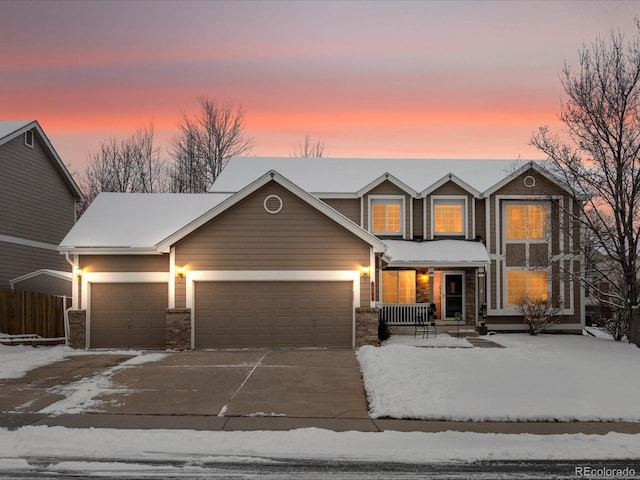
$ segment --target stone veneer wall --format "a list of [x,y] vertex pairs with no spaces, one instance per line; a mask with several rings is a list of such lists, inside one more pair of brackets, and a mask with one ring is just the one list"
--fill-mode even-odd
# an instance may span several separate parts
[[175,309],[168,309],[166,317],[166,348],[172,350],[186,350],[191,349],[191,309],[185,308],[177,308]]
[[375,308],[362,307],[364,308],[356,308],[356,337],[355,346],[358,347],[365,345],[379,345],[380,343],[378,335],[379,315],[379,310]]
[[69,347],[77,349],[87,349],[86,336],[87,333],[86,328],[86,310],[72,310],[68,312],[69,328]]

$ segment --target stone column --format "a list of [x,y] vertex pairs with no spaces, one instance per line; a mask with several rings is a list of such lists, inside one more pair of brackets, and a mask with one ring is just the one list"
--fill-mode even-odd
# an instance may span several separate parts
[[355,346],[359,347],[363,345],[381,345],[378,336],[379,312],[378,308],[373,308],[363,307],[361,308],[356,308],[356,337]]
[[170,350],[187,350],[191,349],[191,309],[187,308],[176,308],[174,309],[168,309],[166,319],[166,348]]
[[87,344],[86,315],[86,310],[70,310],[68,313],[69,326],[68,339],[70,347],[76,349],[87,349]]

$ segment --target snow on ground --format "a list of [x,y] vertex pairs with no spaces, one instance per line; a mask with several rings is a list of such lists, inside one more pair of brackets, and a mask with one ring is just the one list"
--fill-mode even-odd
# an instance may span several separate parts
[[77,351],[65,346],[45,347],[17,346],[8,346],[0,345],[0,379],[18,378],[23,376],[29,371],[35,368],[57,362],[62,360],[67,356],[74,354]]
[[633,345],[590,336],[554,335],[499,334],[490,336],[490,340],[508,347],[503,349],[478,349],[416,348],[412,346],[390,343],[380,347],[366,346],[357,351],[369,400],[371,417],[384,417],[457,420],[543,421],[548,420],[571,421],[640,421],[640,382],[630,381],[631,372],[636,372],[640,363],[640,349]]
[[431,462],[458,460],[531,459],[546,460],[577,459],[636,459],[640,450],[640,435],[612,433],[604,435],[518,435],[451,432],[435,433],[409,432],[336,432],[314,428],[299,429],[290,431],[216,432],[184,430],[145,430],[77,429],[38,426],[21,428],[16,431],[0,430],[0,469],[9,468],[13,463],[19,468],[17,459],[37,456],[76,459],[164,460],[196,458],[202,461],[226,461],[230,456],[242,461],[279,458],[286,459],[327,459],[356,461]]
[[166,353],[152,353],[142,354],[136,351],[137,355],[126,361],[106,369],[98,374],[83,379],[64,386],[55,391],[64,394],[65,398],[46,407],[39,412],[49,414],[82,413],[97,405],[101,401],[95,400],[103,393],[112,393],[116,391],[112,386],[111,377],[117,372],[129,366],[138,365],[149,362],[154,362],[166,357]]
[[384,342],[384,345],[403,345],[423,347],[445,347],[466,348],[470,348],[473,346],[464,338],[460,338],[444,333],[434,336],[429,336],[429,338],[422,338],[421,334],[417,338],[407,335],[394,335]]

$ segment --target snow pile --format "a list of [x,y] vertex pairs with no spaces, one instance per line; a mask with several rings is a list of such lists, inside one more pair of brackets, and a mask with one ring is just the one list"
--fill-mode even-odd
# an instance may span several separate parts
[[[38,426],[21,428],[13,432],[0,428],[0,469],[25,467],[16,459],[34,457],[85,459],[164,460],[193,458],[198,461],[226,461],[230,456],[239,461],[253,461],[257,458],[350,460],[357,461],[429,462],[457,460],[527,459],[554,460],[566,459],[636,458],[640,449],[640,435],[612,433],[604,435],[516,435],[451,432],[434,433],[412,432],[336,432],[314,428],[286,431],[216,432],[181,430],[148,430],[74,429]],[[114,464],[107,468],[115,472]]]
[[452,420],[499,421],[640,421],[640,410],[637,403],[640,396],[640,382],[629,381],[628,372],[636,372],[640,359],[640,350],[636,346],[586,336],[552,335],[494,335],[490,339],[507,347],[503,349],[432,349],[393,344],[380,347],[364,346],[357,352],[369,401],[371,417],[385,417]]

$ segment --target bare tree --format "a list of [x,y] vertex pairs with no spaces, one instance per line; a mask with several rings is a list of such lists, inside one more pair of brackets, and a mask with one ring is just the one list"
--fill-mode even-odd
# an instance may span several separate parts
[[159,149],[154,148],[154,127],[152,123],[148,126],[138,128],[132,136],[122,140],[112,138],[101,143],[100,151],[89,158],[84,177],[81,181],[86,199],[85,203],[80,207],[82,212],[100,192],[133,192],[152,193],[164,190],[164,167],[159,154]]
[[171,140],[174,163],[170,171],[172,191],[182,193],[193,193],[206,192],[211,186],[231,157],[245,153],[252,148],[252,142],[244,135],[244,122],[245,112],[241,107],[235,108],[229,104],[219,104],[205,96],[200,96],[199,101],[200,109],[198,113],[190,116],[183,112],[178,121],[178,132]]
[[304,141],[300,143],[294,148],[293,157],[310,158],[320,158],[325,156],[325,143],[318,139],[314,141],[309,134],[306,134]]
[[530,142],[549,157],[549,169],[578,194],[588,194],[587,199],[582,205],[582,212],[573,218],[587,229],[595,249],[611,260],[613,268],[599,272],[611,281],[611,290],[607,295],[607,301],[622,314],[629,325],[629,341],[640,346],[640,320],[634,313],[640,299],[637,258],[640,235],[640,26],[636,20],[636,34],[631,42],[627,44],[622,33],[612,33],[609,42],[599,39],[579,52],[579,67],[575,70],[565,63],[560,80],[568,99],[561,106],[560,119],[565,127],[564,135],[553,134],[543,126]]

